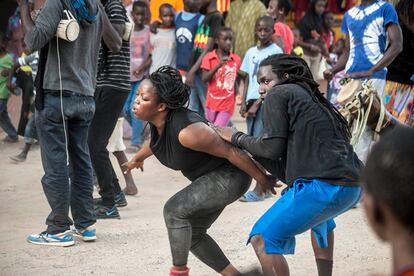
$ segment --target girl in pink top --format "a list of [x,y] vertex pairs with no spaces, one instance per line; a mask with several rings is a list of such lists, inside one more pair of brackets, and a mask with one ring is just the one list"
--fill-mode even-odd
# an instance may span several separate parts
[[274,18],[275,22],[274,29],[275,32],[273,38],[274,43],[275,43],[284,50],[284,53],[289,54],[292,52],[294,40],[294,36],[292,31],[289,26],[285,22],[285,16],[287,16],[291,8],[289,0],[270,0],[267,12],[268,15]]

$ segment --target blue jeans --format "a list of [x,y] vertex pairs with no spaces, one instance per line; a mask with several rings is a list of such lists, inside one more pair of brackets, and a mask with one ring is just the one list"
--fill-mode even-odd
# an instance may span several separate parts
[[201,116],[205,117],[205,111],[206,93],[207,89],[206,84],[202,81],[201,77],[201,73],[197,73],[194,78],[193,88],[192,86],[189,101],[189,109],[193,111],[198,112]]
[[0,126],[6,133],[9,137],[13,139],[17,139],[18,137],[17,132],[11,121],[8,113],[7,108],[8,99],[0,99]]
[[131,91],[128,96],[126,100],[124,105],[125,119],[128,121],[132,128],[132,133],[131,144],[136,145],[141,145],[142,141],[141,140],[141,134],[143,130],[144,126],[144,125],[143,121],[135,117],[135,116],[132,111],[132,110],[134,103],[137,90],[142,80],[134,82],[131,83]]
[[263,134],[263,121],[262,117],[263,109],[263,104],[258,110],[255,117],[248,117],[246,118],[247,128],[247,134],[251,136],[257,137],[261,137]]
[[[64,118],[62,116],[60,97],[52,94],[58,91],[45,91],[44,98],[44,106],[42,110],[36,110],[35,117],[36,126],[40,144],[43,168],[45,173],[42,179],[43,189],[51,209],[50,213],[46,220],[48,234],[55,234],[68,230],[73,223],[68,215],[70,206],[75,227],[80,228],[88,227],[96,222],[92,197],[93,187],[92,168],[87,141],[88,129],[94,114],[95,108],[94,98],[75,93],[67,92],[71,94],[62,98]],[[68,167],[67,160],[63,119],[65,120],[67,137],[67,144],[69,159]]]

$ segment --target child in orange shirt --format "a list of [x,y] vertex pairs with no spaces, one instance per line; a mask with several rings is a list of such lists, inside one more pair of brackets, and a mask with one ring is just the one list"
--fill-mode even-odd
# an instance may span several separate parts
[[207,120],[214,124],[225,127],[229,122],[234,111],[235,97],[235,82],[241,63],[239,56],[231,52],[231,47],[233,43],[233,33],[231,29],[227,27],[222,27],[216,34],[215,42],[218,48],[206,54],[202,61],[201,68],[203,70],[202,81],[208,83],[208,87],[205,107]]

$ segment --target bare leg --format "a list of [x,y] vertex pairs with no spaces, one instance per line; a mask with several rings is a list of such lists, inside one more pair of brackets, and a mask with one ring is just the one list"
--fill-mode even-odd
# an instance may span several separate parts
[[[130,195],[136,195],[138,192],[138,190],[135,184],[130,171],[126,174],[123,174],[125,179],[126,184],[126,188],[124,190],[125,194]],[[125,151],[117,151],[112,153],[115,154],[113,155],[117,158],[120,168],[123,163],[128,162],[128,160],[124,152]]]
[[266,254],[264,251],[264,243],[263,239],[259,236],[254,236],[251,240],[253,247],[262,267],[263,272],[265,276],[290,276],[289,268],[286,260],[283,255],[271,254]]
[[317,265],[318,271],[318,275],[321,276],[331,276],[332,274],[333,259],[334,243],[334,232],[332,231],[328,233],[328,247],[326,248],[319,248],[315,237],[313,231],[311,231],[311,240],[314,253]]

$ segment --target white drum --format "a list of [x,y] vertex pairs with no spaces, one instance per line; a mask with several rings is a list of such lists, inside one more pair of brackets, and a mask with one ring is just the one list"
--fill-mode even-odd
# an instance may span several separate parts
[[80,29],[79,25],[77,21],[74,17],[69,10],[64,10],[65,16],[66,14],[66,19],[62,19],[59,23],[57,30],[56,36],[67,41],[72,42],[76,40],[79,34]]

